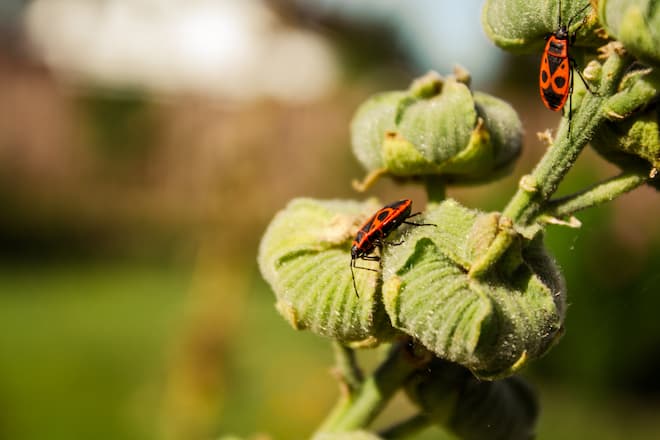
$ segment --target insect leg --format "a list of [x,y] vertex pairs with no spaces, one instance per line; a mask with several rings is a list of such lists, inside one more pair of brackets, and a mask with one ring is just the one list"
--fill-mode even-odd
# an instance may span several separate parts
[[[361,266],[356,265],[356,260],[358,259],[352,259],[351,262],[351,267],[354,268],[362,269],[371,271],[375,272],[379,272],[377,269]],[[378,256],[370,256],[369,255],[365,256],[359,257],[359,259],[367,261],[380,261],[380,257]]]
[[407,221],[407,219],[417,216],[421,214],[421,212],[416,212],[406,217],[406,220],[405,219],[402,223],[416,226],[425,226],[423,225],[438,226],[434,224],[420,223],[411,222]]
[[570,77],[569,94],[569,100],[568,129],[568,136],[570,140],[571,131],[572,111],[572,95],[574,82],[574,73],[575,69],[570,68],[571,64],[570,59],[569,60],[569,66],[570,70],[569,73]]
[[[590,2],[589,1],[584,7],[577,12],[574,16],[570,18],[566,26],[568,28],[570,28],[571,24],[575,18],[576,18],[590,6],[591,6]],[[588,16],[588,15],[583,18],[583,19],[581,24],[574,30],[572,38],[574,39],[578,29],[581,27],[586,24]],[[561,22],[559,25],[561,26]]]
[[588,83],[583,76],[577,65],[575,59],[571,58],[569,58],[569,63],[571,67],[571,69],[577,72],[585,87],[591,94],[596,96],[600,96],[601,95],[597,92],[591,89]]
[[357,297],[359,298],[359,294],[358,292],[354,274],[354,264],[355,260],[353,259],[351,259],[351,263],[350,265],[352,280],[354,288],[354,291]]
[[[356,266],[356,258],[351,258],[350,269],[355,293],[359,299],[359,295],[355,278],[354,268],[372,271],[373,272],[378,272],[378,270],[372,268],[360,266]],[[359,258],[368,261],[380,261],[380,256],[371,256],[367,255]]]
[[405,221],[402,223],[415,226],[437,226],[436,224],[422,223],[417,223]]

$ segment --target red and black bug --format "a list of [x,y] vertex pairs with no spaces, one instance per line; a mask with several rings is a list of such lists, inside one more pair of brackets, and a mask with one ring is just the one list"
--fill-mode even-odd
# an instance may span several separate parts
[[386,205],[380,209],[361,226],[352,243],[351,250],[351,274],[356,295],[359,296],[356,284],[354,272],[354,268],[369,270],[377,272],[375,269],[355,265],[357,259],[368,261],[379,261],[380,257],[376,255],[371,255],[376,248],[382,248],[385,238],[395,229],[402,224],[406,224],[418,226],[430,225],[436,226],[432,224],[408,222],[407,220],[420,214],[420,211],[411,215],[412,205],[411,199],[404,199]]
[[[575,15],[569,19],[568,23],[563,25],[561,15],[561,0],[559,2],[558,26],[557,30],[547,36],[547,41],[542,55],[539,79],[540,93],[542,101],[547,108],[554,111],[558,111],[562,109],[568,97],[569,101],[569,124],[572,110],[573,70],[577,63],[569,54],[569,49],[575,42],[577,29],[569,33],[570,26],[574,19],[590,6],[590,2]],[[589,91],[591,90],[579,70],[575,69]]]

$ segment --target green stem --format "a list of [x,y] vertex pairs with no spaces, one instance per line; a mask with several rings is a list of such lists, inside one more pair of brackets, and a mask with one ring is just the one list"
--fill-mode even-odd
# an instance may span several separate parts
[[[574,164],[581,151],[591,138],[594,132],[606,117],[604,108],[608,98],[615,93],[620,80],[631,61],[620,47],[610,44],[609,55],[602,68],[601,79],[597,94],[587,93],[578,108],[573,113],[569,131],[569,122],[567,118],[562,119],[555,140],[530,175],[524,176],[521,180],[517,191],[503,211],[502,217],[510,220],[518,230],[530,225],[537,218],[538,214],[544,211],[548,202],[565,176]],[[485,275],[506,251],[511,242],[509,228],[502,228],[487,251],[473,266],[470,271],[470,276],[477,277]]]
[[561,218],[569,216],[581,210],[607,202],[640,186],[646,182],[649,178],[647,169],[626,170],[620,174],[583,191],[563,198],[554,200],[549,202],[543,215]]
[[513,220],[516,225],[527,226],[556,190],[559,184],[573,165],[579,154],[590,139],[595,129],[604,119],[604,115],[601,109],[603,98],[590,95],[583,100],[583,105],[574,113],[571,123],[571,137],[568,136],[568,119],[562,119],[555,142],[550,147],[530,175],[524,177],[520,184],[517,192],[503,211],[503,215]]
[[431,420],[426,416],[422,414],[418,414],[379,433],[379,437],[390,440],[394,440],[410,438],[413,435],[427,428],[431,425]]
[[334,370],[337,374],[340,386],[340,398],[332,409],[317,432],[326,432],[330,430],[344,414],[350,406],[355,393],[360,387],[364,380],[363,374],[358,365],[354,350],[336,341],[333,341],[333,350],[335,358],[335,365]]
[[420,365],[420,359],[416,358],[408,349],[408,343],[397,343],[392,348],[388,356],[372,375],[365,379],[352,396],[343,396],[329,416],[317,432],[346,432],[366,427],[374,420],[397,390],[401,387],[403,383]]
[[363,374],[357,362],[354,350],[336,341],[333,341],[333,348],[336,364],[335,369],[342,384],[345,385],[347,394],[351,394],[360,387],[364,379]]
[[615,93],[619,82],[630,61],[617,50],[611,50],[609,57],[602,67],[602,78],[598,94],[586,93],[581,105],[574,113],[570,124],[571,132],[569,137],[569,122],[567,118],[562,119],[555,141],[542,158],[530,175],[525,177],[517,192],[503,211],[503,215],[513,220],[516,225],[527,226],[544,207],[546,203],[554,193],[565,176],[575,163],[579,154],[591,138],[594,132],[605,118],[604,106],[608,97]]
[[507,250],[514,240],[516,235],[511,219],[501,216],[498,225],[498,232],[493,241],[489,246],[487,250],[474,261],[469,271],[469,276],[475,278],[482,276],[497,262],[503,253]]
[[446,181],[444,176],[427,176],[424,180],[426,190],[428,199],[427,208],[432,208],[435,204],[436,206],[446,199]]

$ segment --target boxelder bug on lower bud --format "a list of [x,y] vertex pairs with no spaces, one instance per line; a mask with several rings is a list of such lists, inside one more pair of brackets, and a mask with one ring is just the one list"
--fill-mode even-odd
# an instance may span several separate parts
[[420,211],[411,215],[412,203],[411,199],[404,199],[386,205],[380,209],[361,226],[351,246],[351,271],[354,289],[357,296],[359,297],[353,269],[355,268],[369,270],[377,272],[375,269],[355,265],[357,259],[368,261],[379,261],[380,257],[376,255],[369,255],[374,251],[376,247],[382,248],[385,238],[395,229],[403,223],[416,226],[437,226],[433,224],[408,222],[407,220],[420,214]]

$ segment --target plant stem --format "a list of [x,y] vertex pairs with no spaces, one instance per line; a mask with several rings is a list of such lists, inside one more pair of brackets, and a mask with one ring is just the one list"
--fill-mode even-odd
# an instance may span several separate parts
[[428,199],[427,208],[434,206],[439,204],[446,199],[446,182],[444,176],[427,176],[424,180],[426,190]]
[[391,427],[386,430],[379,433],[379,436],[385,439],[392,440],[403,439],[410,438],[411,435],[419,433],[421,430],[425,429],[431,425],[431,420],[426,416],[422,414],[418,414]]
[[583,105],[574,113],[571,123],[571,137],[568,136],[568,119],[562,119],[555,142],[548,149],[546,153],[531,174],[524,177],[525,181],[521,181],[517,192],[503,211],[503,215],[509,218],[517,225],[526,226],[556,190],[559,184],[576,160],[579,154],[590,139],[593,132],[605,117],[600,110],[603,100],[602,98],[589,95],[583,101]]
[[549,202],[543,215],[547,215],[560,218],[569,216],[581,210],[607,202],[644,184],[649,178],[647,169],[626,170],[620,174],[583,191],[563,198],[554,200]]
[[516,225],[525,226],[543,209],[545,204],[554,193],[566,174],[573,166],[579,154],[591,138],[594,132],[606,116],[603,107],[607,98],[615,92],[619,81],[629,63],[629,59],[617,50],[611,50],[609,57],[603,65],[601,83],[597,95],[590,93],[586,94],[580,107],[574,112],[570,125],[571,131],[569,136],[569,122],[567,118],[562,119],[555,141],[542,158],[533,171],[530,176],[526,176],[527,185],[521,185],[517,192],[503,211],[503,215],[513,220]]
[[347,387],[346,393],[351,394],[360,387],[364,379],[363,374],[357,362],[354,350],[336,341],[333,341],[333,349],[335,356],[336,363],[335,370],[339,376],[339,380]]
[[[530,175],[524,176],[521,180],[517,191],[503,211],[502,217],[510,220],[517,229],[522,229],[531,224],[546,207],[548,202],[565,176],[574,164],[581,151],[591,138],[594,132],[607,116],[604,109],[608,98],[615,93],[620,80],[631,61],[620,46],[612,43],[606,47],[609,55],[602,68],[600,85],[596,94],[587,93],[579,106],[573,113],[571,121],[566,118],[562,119],[555,139]],[[507,239],[511,232],[506,228],[502,228],[483,257],[476,261],[470,271],[470,276],[477,277],[486,274],[505,252],[512,240]]]
[[473,263],[469,271],[469,277],[479,277],[487,272],[489,268],[493,266],[514,241],[516,234],[511,221],[509,218],[502,216],[499,221],[498,226],[498,232],[486,251],[477,258]]
[[420,359],[416,358],[408,349],[408,343],[401,342],[394,344],[388,356],[372,375],[365,379],[357,390],[351,396],[343,396],[329,416],[317,432],[345,432],[367,427],[382,410],[389,400],[413,371],[420,367]]

